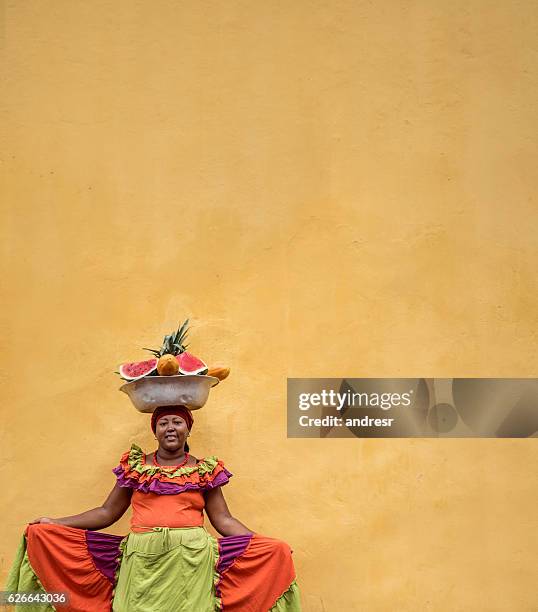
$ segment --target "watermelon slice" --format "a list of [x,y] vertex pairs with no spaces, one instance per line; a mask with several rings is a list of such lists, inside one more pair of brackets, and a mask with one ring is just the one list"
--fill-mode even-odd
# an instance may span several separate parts
[[176,356],[179,364],[179,372],[184,375],[203,374],[207,373],[208,367],[202,360],[195,356],[185,351]]
[[148,375],[155,371],[157,367],[158,359],[155,358],[144,361],[127,363],[120,365],[119,372],[120,376],[126,380],[133,381]]

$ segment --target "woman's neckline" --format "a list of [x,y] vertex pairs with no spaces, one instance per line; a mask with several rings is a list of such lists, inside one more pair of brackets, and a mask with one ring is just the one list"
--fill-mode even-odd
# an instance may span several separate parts
[[[172,465],[156,465],[152,462],[153,463],[147,463],[147,457],[152,457],[153,453],[147,454],[143,453],[142,460],[142,464],[147,466],[154,467],[161,469],[178,469],[198,466],[204,459],[197,460],[195,464],[191,465],[187,464],[181,465],[182,464]],[[189,455],[189,458],[193,456]]]

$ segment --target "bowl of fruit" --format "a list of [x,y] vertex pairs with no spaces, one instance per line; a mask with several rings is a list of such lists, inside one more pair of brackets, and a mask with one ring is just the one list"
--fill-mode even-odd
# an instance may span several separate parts
[[120,387],[120,391],[126,393],[137,410],[144,413],[150,413],[160,406],[184,405],[191,410],[201,409],[207,401],[210,389],[228,376],[230,369],[224,366],[216,366],[209,368],[202,360],[186,350],[187,346],[184,342],[187,333],[188,319],[175,332],[164,337],[162,345],[159,349],[146,349],[154,355],[152,359],[121,364],[117,373],[127,383]]

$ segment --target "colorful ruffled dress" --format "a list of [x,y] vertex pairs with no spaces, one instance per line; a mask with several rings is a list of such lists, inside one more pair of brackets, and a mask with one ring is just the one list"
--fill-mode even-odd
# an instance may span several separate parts
[[9,576],[5,590],[56,593],[67,593],[69,600],[66,606],[58,602],[36,606],[25,605],[21,610],[58,610],[74,612],[210,612],[296,612],[300,610],[300,601],[290,547],[284,542],[257,534],[214,538],[203,527],[204,491],[226,484],[232,475],[216,457],[203,458],[195,466],[171,467],[148,465],[142,450],[134,443],[114,470],[119,486],[133,488],[131,530],[126,537],[52,524],[35,524],[27,527]]

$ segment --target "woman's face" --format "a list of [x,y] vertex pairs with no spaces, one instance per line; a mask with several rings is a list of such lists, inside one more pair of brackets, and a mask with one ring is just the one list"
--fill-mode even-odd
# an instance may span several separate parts
[[189,432],[187,426],[186,421],[181,417],[177,415],[168,415],[158,418],[156,424],[156,437],[161,448],[168,451],[173,452],[183,448]]

